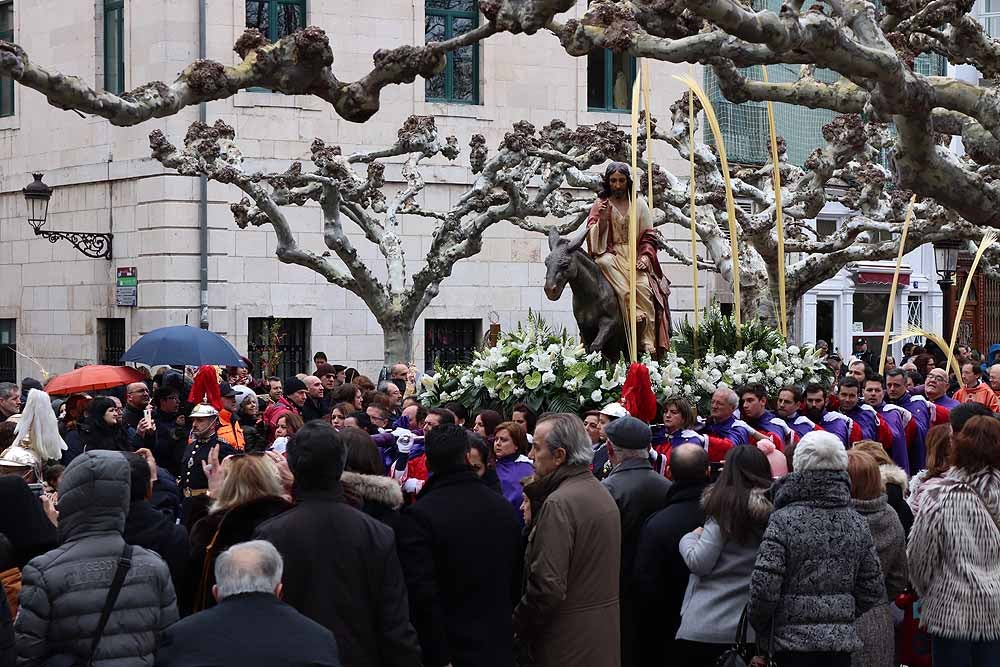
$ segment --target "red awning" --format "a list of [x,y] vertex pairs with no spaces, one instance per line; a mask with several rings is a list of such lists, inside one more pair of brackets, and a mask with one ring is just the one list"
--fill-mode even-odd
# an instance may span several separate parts
[[[867,271],[860,271],[855,276],[855,280],[856,284],[878,284],[891,285],[893,277],[893,272]],[[910,279],[910,274],[901,272],[899,276],[898,285],[909,285]]]

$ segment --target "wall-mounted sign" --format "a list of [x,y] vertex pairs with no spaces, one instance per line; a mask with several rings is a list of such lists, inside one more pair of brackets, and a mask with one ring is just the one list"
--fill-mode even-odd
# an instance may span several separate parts
[[120,267],[117,269],[116,290],[116,302],[119,307],[137,307],[137,271],[136,267]]

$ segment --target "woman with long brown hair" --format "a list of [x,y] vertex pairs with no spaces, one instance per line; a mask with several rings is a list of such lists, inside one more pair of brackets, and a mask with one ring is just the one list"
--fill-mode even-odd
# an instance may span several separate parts
[[188,601],[179,594],[182,611],[194,612],[213,606],[215,602],[211,592],[214,582],[214,566],[217,556],[231,546],[251,539],[258,525],[292,507],[282,483],[279,469],[269,452],[254,452],[229,456],[220,465],[209,456],[212,466],[209,478],[209,490],[213,501],[208,514],[193,525],[190,536],[191,556],[188,569],[193,579],[187,588]]
[[727,453],[722,473],[716,482],[705,490],[701,500],[706,518],[705,526],[685,535],[679,545],[681,555],[691,573],[681,612],[681,623],[677,632],[675,646],[679,651],[678,664],[706,667],[713,664],[732,644],[742,612],[749,596],[750,580],[755,560],[773,503],[765,495],[771,484],[771,468],[766,455],[755,447],[735,447]]
[[921,501],[927,491],[937,485],[951,466],[949,460],[951,449],[951,441],[952,429],[950,424],[939,424],[928,431],[926,438],[926,468],[920,471],[912,477],[909,483],[909,494],[907,501],[914,515],[919,511]]

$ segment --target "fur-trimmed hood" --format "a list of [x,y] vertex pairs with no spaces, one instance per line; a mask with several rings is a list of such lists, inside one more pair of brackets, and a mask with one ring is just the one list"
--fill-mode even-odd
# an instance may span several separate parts
[[[747,506],[751,517],[756,521],[762,523],[766,523],[773,509],[773,505],[769,495],[769,489],[760,488],[756,488],[751,490],[748,500]],[[704,508],[714,489],[714,484],[706,487],[701,496],[701,507]]]
[[362,474],[346,471],[342,475],[341,481],[347,495],[358,497],[361,501],[376,503],[397,509],[403,505],[403,496],[399,482],[392,478],[385,476]]
[[881,464],[879,467],[882,480],[884,484],[894,484],[900,486],[905,496],[909,494],[909,481],[906,472],[896,465],[892,464]]

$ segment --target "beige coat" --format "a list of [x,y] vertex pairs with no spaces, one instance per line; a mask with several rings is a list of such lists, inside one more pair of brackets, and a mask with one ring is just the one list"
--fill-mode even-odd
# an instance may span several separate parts
[[621,530],[619,511],[614,501],[586,466],[562,466],[541,482],[550,488],[532,527],[525,556],[526,590],[514,613],[515,632],[531,646],[536,667],[620,667],[619,612],[619,581]]

